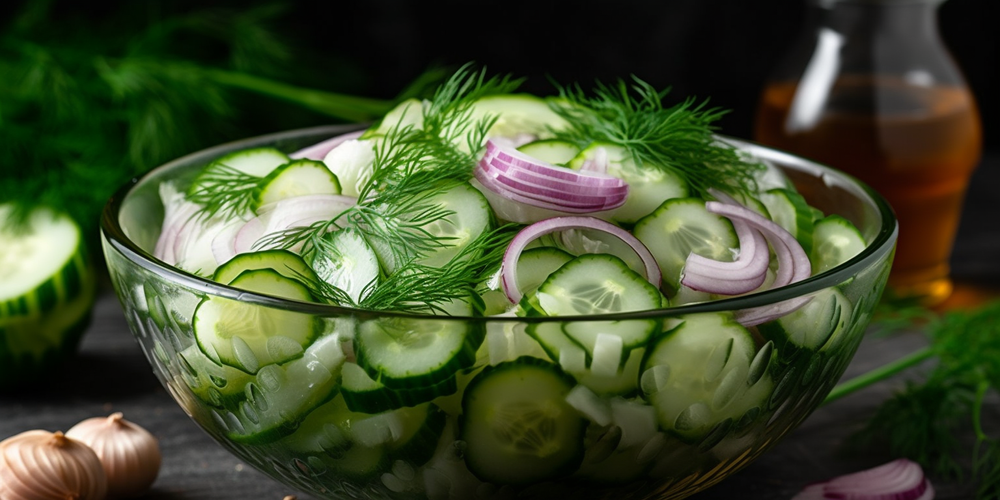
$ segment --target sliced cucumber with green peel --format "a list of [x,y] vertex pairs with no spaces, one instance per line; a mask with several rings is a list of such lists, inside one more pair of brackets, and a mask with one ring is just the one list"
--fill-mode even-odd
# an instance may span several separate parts
[[297,196],[320,194],[341,194],[341,186],[337,176],[327,168],[324,162],[299,158],[276,168],[260,181],[259,187],[254,193],[254,209],[255,213],[261,206]]
[[236,442],[254,444],[265,444],[293,433],[311,411],[337,395],[342,367],[346,359],[339,335],[328,335],[313,342],[301,357],[280,365],[273,364],[262,367],[245,389],[246,399],[236,411],[226,412],[223,421],[229,421],[227,436]]
[[640,373],[640,388],[644,396],[656,409],[657,420],[660,427],[688,442],[698,442],[715,437],[720,439],[749,411],[765,407],[774,384],[764,368],[754,362],[757,350],[752,334],[727,313],[702,313],[682,316],[670,324],[672,328],[663,334],[647,351]]
[[238,408],[239,403],[246,399],[246,386],[255,380],[254,376],[236,368],[214,362],[205,355],[197,345],[193,345],[178,353],[182,377],[195,396],[213,407],[233,409]]
[[639,220],[634,227],[633,234],[650,250],[660,267],[663,277],[663,283],[672,293],[679,289],[682,270],[689,254],[693,252],[706,258],[722,261],[733,261],[735,249],[739,247],[738,238],[730,221],[724,217],[711,213],[706,209],[704,200],[697,198],[669,199],[653,212]]
[[814,220],[822,216],[816,209],[810,206],[800,194],[793,190],[785,188],[775,188],[764,192],[759,195],[760,202],[766,206],[771,219],[794,236],[807,254],[811,251],[813,241]]
[[689,197],[689,188],[687,182],[670,170],[653,165],[639,165],[630,156],[626,149],[614,144],[597,142],[592,144],[580,152],[569,164],[570,168],[579,169],[587,162],[600,158],[607,161],[607,173],[625,180],[629,187],[629,194],[624,204],[612,212],[610,216],[614,221],[624,224],[633,224],[643,217],[653,212],[665,201],[669,199]]
[[[198,345],[209,358],[223,364],[238,368],[249,373],[255,373],[264,366],[285,362],[301,356],[305,348],[310,345],[319,333],[320,321],[312,315],[252,304],[217,296],[204,299],[198,306],[194,314],[193,328]],[[308,302],[314,301],[309,289],[297,280],[283,276],[273,269],[246,270],[229,284],[233,287],[286,299]]]
[[405,407],[410,407],[431,401],[438,397],[455,394],[457,390],[457,381],[455,376],[431,386],[393,390],[388,388],[382,384],[372,379],[362,367],[353,363],[346,363],[343,369],[343,378],[341,392],[349,410],[366,413],[378,413]]
[[359,139],[363,140],[372,139],[377,139],[383,137],[391,131],[395,129],[401,130],[409,127],[421,127],[423,123],[423,104],[419,99],[413,98],[409,98],[399,103],[391,110],[385,114],[383,118],[363,132]]
[[[617,313],[658,309],[662,303],[662,295],[657,288],[631,269],[619,258],[606,254],[587,254],[576,257],[562,266],[547,278],[529,300],[542,313],[549,316],[567,316]],[[645,343],[659,326],[659,321],[655,319],[643,320],[613,321],[566,321],[562,328],[566,335],[586,350],[592,362],[614,364],[606,373],[613,374],[627,356],[628,351]],[[615,341],[607,336],[620,338],[618,345],[613,345]],[[606,345],[618,350],[606,351]],[[618,359],[608,359],[614,355],[615,351]]]
[[573,255],[554,247],[536,247],[525,251],[518,257],[517,268],[517,274],[518,286],[523,294],[533,293],[550,275],[572,259]]
[[824,217],[814,224],[812,238],[813,244],[809,255],[813,268],[814,275],[831,269],[849,260],[862,251],[867,245],[864,238],[855,225],[845,218],[835,214]]
[[[484,325],[464,320],[421,318],[384,317],[363,322],[359,325],[354,344],[358,364],[363,367],[372,379],[391,389],[409,389],[433,386],[453,378],[460,369],[471,367],[476,360],[476,353],[485,336]],[[471,305],[457,300],[450,306],[458,315],[468,316],[472,311]]]
[[516,148],[520,151],[532,157],[546,162],[555,165],[565,166],[580,153],[580,148],[576,145],[567,141],[555,139],[542,139],[525,144]]
[[76,351],[81,336],[89,324],[96,293],[96,280],[79,227],[70,217],[45,208],[37,208],[28,213],[24,221],[15,225],[13,207],[8,204],[0,204],[0,389],[32,384],[48,379],[50,374],[58,372],[58,366]]
[[284,249],[273,249],[239,254],[234,257],[216,269],[212,279],[218,283],[231,284],[243,271],[270,269],[287,278],[296,280],[308,285],[315,282],[317,278],[313,270],[299,255]]
[[829,343],[847,324],[853,311],[850,301],[839,289],[834,287],[824,289],[814,294],[808,302],[798,309],[773,321],[758,325],[758,330],[763,337],[774,342],[780,353],[786,358],[803,351],[817,351]]
[[499,485],[523,485],[563,477],[573,473],[580,465],[584,455],[584,439],[587,423],[580,413],[566,401],[566,396],[577,383],[556,365],[534,357],[522,357],[515,360],[484,368],[467,387],[462,401],[463,412],[460,423],[461,438],[465,443],[465,460],[469,470],[483,481]]
[[209,192],[215,189],[222,189],[214,178],[222,170],[231,170],[254,177],[264,177],[280,166],[289,162],[290,158],[284,153],[274,147],[259,147],[232,152],[213,161],[203,169],[202,173],[197,176],[188,190],[189,195],[200,192]]

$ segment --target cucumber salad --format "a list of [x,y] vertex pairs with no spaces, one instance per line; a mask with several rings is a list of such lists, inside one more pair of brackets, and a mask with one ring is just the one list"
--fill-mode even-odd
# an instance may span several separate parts
[[[683,446],[707,450],[756,423],[776,387],[770,368],[780,353],[818,353],[834,343],[851,318],[851,302],[835,289],[765,307],[728,313],[706,313],[667,318],[651,314],[624,319],[611,316],[743,295],[787,285],[846,262],[867,245],[859,230],[846,218],[812,208],[780,169],[752,157],[716,136],[712,124],[722,113],[689,100],[667,107],[660,93],[638,79],[585,92],[570,86],[547,98],[517,92],[519,81],[462,70],[440,86],[432,98],[405,100],[376,124],[288,154],[272,147],[237,151],[210,162],[190,182],[160,184],[165,220],[153,255],[167,264],[235,288],[284,299],[403,314],[320,317],[212,296],[202,299],[189,315],[195,342],[181,354],[192,376],[185,378],[193,394],[210,406],[234,443],[289,450],[309,473],[371,483],[401,495],[462,498],[559,479],[615,484],[661,475]],[[487,316],[510,316],[510,321],[476,321]]]

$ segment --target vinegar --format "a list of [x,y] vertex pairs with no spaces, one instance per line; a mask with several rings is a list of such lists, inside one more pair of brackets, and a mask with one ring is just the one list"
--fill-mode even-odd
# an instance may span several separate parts
[[753,134],[756,141],[836,168],[858,177],[886,198],[895,212],[899,225],[899,239],[889,283],[896,295],[921,297],[925,303],[938,303],[952,292],[948,263],[969,178],[981,155],[981,127],[973,98],[966,87],[922,86],[862,77],[841,76],[825,96],[796,96],[797,83],[772,83],[763,92]]

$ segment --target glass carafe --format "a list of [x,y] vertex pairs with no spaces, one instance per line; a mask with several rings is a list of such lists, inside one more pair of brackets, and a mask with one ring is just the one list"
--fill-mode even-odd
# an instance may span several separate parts
[[913,297],[928,305],[942,302],[952,291],[948,264],[969,177],[978,163],[982,150],[981,125],[974,99],[964,79],[937,32],[937,9],[943,0],[812,0],[805,32],[774,71],[761,96],[754,129],[754,140],[830,165],[862,179],[886,197],[898,215],[900,234],[889,287],[898,296]]

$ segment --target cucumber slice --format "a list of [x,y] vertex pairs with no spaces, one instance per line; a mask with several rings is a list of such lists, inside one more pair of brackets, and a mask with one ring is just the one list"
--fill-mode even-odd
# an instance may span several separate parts
[[650,401],[656,410],[658,423],[661,428],[689,442],[701,442],[710,438],[721,439],[746,412],[764,408],[773,387],[770,376],[754,362],[757,350],[752,334],[727,313],[702,313],[680,316],[678,324],[664,334],[648,349],[641,369],[640,388],[646,400]]
[[613,144],[596,142],[584,149],[568,164],[571,168],[579,169],[587,162],[599,157],[607,158],[608,164],[607,173],[625,180],[629,186],[629,195],[624,204],[611,212],[610,219],[622,224],[633,224],[643,217],[653,212],[664,202],[669,199],[689,197],[688,183],[672,171],[653,165],[638,165],[631,157],[626,149]]
[[316,252],[311,264],[319,278],[328,284],[338,288],[346,293],[355,304],[359,303],[366,288],[378,282],[380,268],[377,255],[361,233],[353,228],[349,227],[327,234],[321,239],[322,251]]
[[47,380],[76,349],[82,335],[89,323],[96,292],[96,278],[78,225],[66,215],[44,208],[35,208],[28,215],[24,225],[13,226],[13,206],[0,203],[0,388],[9,388]]
[[523,294],[531,294],[554,272],[574,258],[572,255],[555,247],[537,247],[525,251],[519,256],[517,264],[517,282]]
[[775,188],[764,192],[759,195],[760,202],[766,207],[771,219],[795,237],[808,255],[812,250],[814,221],[817,217],[817,209],[810,206],[801,195],[793,190],[784,188]]
[[[417,217],[424,216],[428,209],[446,211],[447,215],[422,226],[421,230],[426,232],[428,238],[434,238],[441,244],[417,258],[417,263],[427,266],[438,267],[445,265],[470,243],[476,239],[493,224],[493,211],[488,201],[482,193],[467,183],[462,183],[443,191],[434,190],[417,196],[409,202],[419,207],[413,211],[412,216]],[[386,273],[391,273],[404,263],[394,261],[401,250],[405,254],[407,249],[389,248],[386,242],[372,238],[369,242],[379,258],[379,262]]]
[[437,205],[441,210],[453,211],[451,215],[422,227],[432,237],[442,239],[443,245],[438,249],[418,260],[421,264],[435,267],[445,265],[470,243],[492,225],[492,209],[484,195],[469,184],[465,183],[433,196],[426,202],[431,205]]
[[[662,296],[658,289],[628,267],[620,258],[606,254],[587,254],[576,257],[561,267],[546,279],[534,294],[527,299],[537,311],[549,316],[566,316],[614,313],[658,309],[662,303]],[[565,334],[585,349],[592,362],[597,361],[599,366],[613,366],[605,374],[613,375],[627,355],[628,350],[645,344],[659,324],[656,319],[644,320],[614,321],[567,321],[563,327]],[[615,343],[611,336],[621,340],[616,359],[608,360],[604,346]]]
[[853,223],[841,216],[835,214],[824,217],[815,223],[812,236],[812,250],[809,254],[813,269],[814,275],[831,269],[849,260],[862,251],[867,245],[863,236]]
[[576,145],[567,141],[555,139],[544,139],[542,140],[533,141],[516,148],[520,151],[537,159],[556,165],[565,166],[580,153],[580,148]]
[[362,367],[353,363],[344,364],[341,392],[348,408],[353,411],[367,413],[378,413],[405,407],[411,407],[428,402],[438,397],[455,394],[457,390],[456,376],[431,386],[394,390],[386,387],[382,384],[372,379]]
[[569,123],[551,108],[549,103],[552,98],[545,98],[523,93],[484,96],[473,102],[470,115],[474,123],[487,117],[495,117],[495,121],[487,133],[487,137],[515,137],[526,134],[536,139],[552,139],[554,130],[562,130],[569,127]]
[[336,175],[328,169],[323,162],[305,159],[299,159],[279,166],[269,173],[260,183],[259,188],[254,191],[254,211],[258,212],[261,206],[277,202],[281,200],[297,196],[317,194],[341,194],[341,185]]
[[299,281],[305,284],[315,283],[317,278],[312,268],[298,255],[290,251],[282,249],[272,249],[261,251],[239,254],[234,257],[218,268],[215,272],[212,279],[218,283],[231,284],[243,271],[270,269],[287,278]]
[[774,321],[758,325],[758,330],[765,339],[772,340],[780,353],[787,359],[804,351],[815,351],[820,350],[845,328],[854,309],[850,301],[836,286],[819,291],[802,307]]
[[[436,385],[454,377],[459,370],[472,366],[476,360],[476,353],[485,336],[484,326],[473,322],[442,319],[423,319],[387,317],[362,322],[353,343],[358,364],[364,368],[371,378],[392,389],[423,388]],[[471,305],[457,300],[448,309],[458,315],[467,316],[472,312]]]
[[360,137],[361,140],[371,139],[375,139],[383,137],[392,130],[396,128],[402,129],[408,127],[422,127],[423,121],[423,103],[418,99],[412,97],[401,102],[383,116],[384,117],[375,124],[368,128]]
[[241,173],[257,177],[265,177],[278,167],[289,162],[290,158],[279,150],[271,147],[260,147],[241,150],[225,155],[209,163],[195,179],[187,192],[190,195],[195,193],[219,189],[218,182],[209,178],[223,168],[233,169]]
[[[305,348],[315,339],[320,328],[320,320],[310,315],[241,302],[221,297],[205,298],[197,307],[194,314],[193,327],[197,343],[203,352],[212,360],[251,373],[256,373],[264,366],[285,362],[300,356]],[[292,300],[313,301],[312,295],[306,287],[296,280],[285,277],[271,269],[246,270],[229,284],[234,287]]]
[[469,470],[482,480],[496,484],[527,484],[569,475],[578,468],[583,458],[586,421],[565,399],[576,382],[556,365],[534,357],[522,357],[515,360],[484,368],[467,387],[462,402],[463,412],[460,423],[462,440],[466,443],[465,458]]
[[246,401],[241,403],[238,410],[224,413],[221,421],[228,422],[227,436],[237,442],[252,444],[263,444],[272,442],[294,432],[311,411],[336,396],[342,368],[346,358],[338,335],[329,335],[317,339],[300,358],[280,365],[273,364],[262,367],[256,375],[254,380],[245,386]]
[[704,199],[696,198],[669,199],[653,212],[637,222],[633,231],[634,235],[649,248],[660,267],[663,277],[663,283],[672,293],[679,289],[682,270],[688,256],[692,252],[714,260],[731,261],[739,244],[734,228],[728,219],[706,211]]

